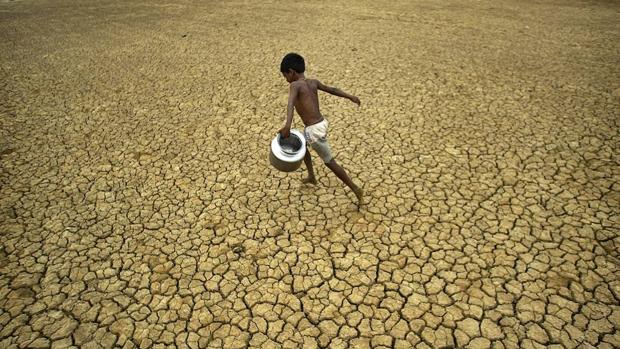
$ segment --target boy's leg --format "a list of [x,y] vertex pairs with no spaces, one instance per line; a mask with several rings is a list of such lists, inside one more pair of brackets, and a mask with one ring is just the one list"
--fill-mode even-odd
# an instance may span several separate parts
[[346,172],[335,160],[331,152],[331,149],[327,140],[323,139],[312,144],[312,148],[317,152],[327,167],[343,182],[354,192],[358,200],[358,207],[363,204],[363,192],[361,188],[354,184]]
[[303,183],[308,183],[315,184],[317,183],[314,172],[313,167],[313,165],[310,153],[310,149],[306,149],[306,152],[304,158],[304,162],[307,168],[308,172],[308,177],[302,180]]
[[328,163],[325,163],[328,168],[342,181],[354,192],[358,200],[358,205],[363,205],[363,192],[361,188],[354,184],[344,169],[332,158]]

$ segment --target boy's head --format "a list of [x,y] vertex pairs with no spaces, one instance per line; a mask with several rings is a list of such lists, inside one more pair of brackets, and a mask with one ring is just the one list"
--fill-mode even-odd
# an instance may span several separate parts
[[300,74],[305,72],[305,64],[304,60],[302,56],[296,53],[287,53],[282,60],[280,67],[281,72],[288,82],[292,82],[292,78],[295,73],[300,73]]

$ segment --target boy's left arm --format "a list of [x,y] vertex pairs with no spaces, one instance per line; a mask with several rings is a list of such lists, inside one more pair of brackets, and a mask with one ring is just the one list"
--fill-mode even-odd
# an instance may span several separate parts
[[298,93],[298,89],[296,85],[290,83],[290,88],[287,109],[287,117],[284,125],[279,132],[283,138],[287,138],[289,136],[292,123],[294,107],[297,97]]
[[324,91],[333,95],[340,97],[346,98],[350,100],[359,106],[361,105],[360,99],[357,96],[351,95],[343,91],[338,88],[325,85],[319,81],[317,79],[317,88],[322,91]]

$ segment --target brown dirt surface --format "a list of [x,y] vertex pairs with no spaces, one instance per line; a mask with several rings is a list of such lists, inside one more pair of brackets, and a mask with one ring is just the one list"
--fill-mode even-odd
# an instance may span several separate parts
[[[0,13],[0,348],[320,348],[616,348],[620,346],[620,169],[619,164],[620,74],[620,5],[614,1],[499,0],[495,1],[237,1],[1,0]],[[314,155],[318,185],[303,185],[304,168],[288,175],[268,166],[268,145],[285,118],[288,85],[278,71],[281,57],[292,50],[306,57],[307,75],[361,97],[361,109],[343,99],[321,94],[321,109],[330,122],[330,142],[337,160],[364,189],[366,203],[358,212],[354,196]]]

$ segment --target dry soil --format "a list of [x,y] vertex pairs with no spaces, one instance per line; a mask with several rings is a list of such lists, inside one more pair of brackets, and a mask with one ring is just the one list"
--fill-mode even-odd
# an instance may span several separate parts
[[[318,348],[611,348],[620,346],[619,205],[620,5],[613,1],[464,1],[129,1],[0,1],[0,348],[150,348]],[[320,182],[315,187],[301,184],[302,170],[292,174],[279,173],[267,164],[268,144],[285,117],[288,86],[278,71],[281,57],[292,50],[306,57],[307,75],[361,97],[361,109],[344,99],[321,94],[322,110],[330,122],[330,140],[337,160],[366,191],[368,203],[357,212],[353,195],[314,156]]]

